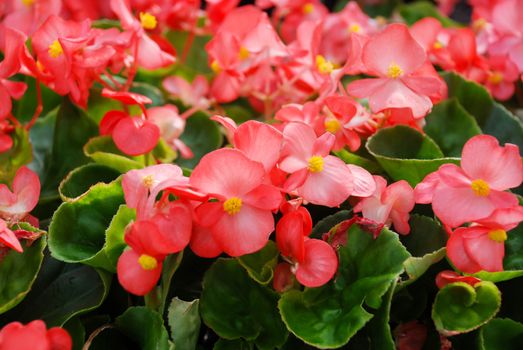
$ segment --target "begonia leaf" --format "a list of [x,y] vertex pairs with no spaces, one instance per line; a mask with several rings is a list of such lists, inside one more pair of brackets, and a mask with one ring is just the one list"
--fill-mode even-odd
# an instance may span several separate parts
[[521,344],[523,344],[523,324],[509,319],[503,319],[497,318],[492,320],[481,328],[479,332],[479,350],[516,350],[521,348]]
[[[29,246],[25,243],[22,243],[23,253],[19,253],[11,249],[7,254],[0,262],[0,315],[19,304],[29,292],[36,278],[41,266],[43,259],[43,251],[46,245],[46,241],[43,236]],[[28,229],[28,226],[24,226],[24,229]]]
[[195,349],[197,344],[201,323],[199,312],[199,301],[198,299],[188,302],[175,297],[172,300],[168,310],[168,321],[172,340],[177,350],[191,350]]
[[481,281],[474,286],[461,282],[451,283],[442,288],[438,293],[434,302],[432,310],[432,318],[438,331],[447,335],[452,335],[471,331],[481,326],[486,323],[495,316],[499,309],[501,304],[501,295],[496,285],[488,281]]
[[442,164],[449,163],[459,164],[459,158],[446,158],[441,150],[431,138],[410,127],[400,125],[393,127],[382,129],[368,139],[366,146],[369,151],[392,179],[396,181],[401,180],[406,180],[412,186],[414,186],[423,180],[426,175],[437,170]]
[[146,307],[138,306],[127,308],[123,314],[116,318],[116,327],[123,333],[139,345],[139,349],[146,350],[168,349],[175,348],[170,345],[168,333],[164,326],[162,316],[158,313]]
[[53,257],[65,262],[74,263],[82,263],[112,271],[114,267],[103,249],[105,240],[105,233],[120,205],[124,203],[123,191],[119,179],[108,184],[100,183],[92,186],[87,192],[71,201],[63,203],[56,211],[49,227],[49,247]]
[[318,288],[307,288],[303,291],[292,290],[283,294],[279,303],[280,312],[285,323],[291,332],[306,343],[321,348],[336,348],[344,345],[374,316],[363,308],[363,303],[373,308],[379,308],[383,296],[403,270],[403,263],[410,255],[400,242],[397,234],[387,229],[383,229],[377,239],[373,239],[371,234],[364,232],[358,225],[353,225],[348,231],[348,240],[346,245],[340,248],[339,253],[340,258],[338,274],[333,282]]
[[31,145],[29,141],[29,134],[23,127],[17,127],[10,135],[13,141],[13,147],[7,151],[0,154],[0,183],[10,183],[19,167],[29,163],[32,159],[32,154]]
[[101,182],[108,183],[116,179],[121,174],[117,171],[104,165],[94,163],[90,163],[79,167],[70,172],[64,180],[60,184],[59,189],[59,193],[63,201],[71,201],[85,193],[92,186]]
[[274,267],[276,266],[279,254],[276,244],[272,241],[268,241],[267,245],[264,248],[257,252],[239,257],[238,261],[246,270],[251,278],[252,278],[257,282],[264,285],[268,284],[272,280]]
[[242,338],[250,341],[254,341],[259,349],[271,349],[283,345],[287,336],[287,332],[278,312],[277,305],[278,298],[276,293],[252,280],[244,269],[236,260],[228,259],[218,259],[204,275],[203,289],[200,301],[200,312],[204,323],[212,329],[221,337],[232,340]]
[[127,156],[118,149],[110,136],[100,136],[90,139],[84,147],[84,153],[89,157],[99,164],[105,165],[122,173],[126,172],[133,169],[139,169],[144,167],[144,156]]

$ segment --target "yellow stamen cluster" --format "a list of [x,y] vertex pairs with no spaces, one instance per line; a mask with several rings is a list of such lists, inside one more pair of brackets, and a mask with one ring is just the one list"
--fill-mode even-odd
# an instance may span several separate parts
[[323,171],[324,164],[324,160],[323,157],[319,156],[312,156],[308,161],[308,170],[313,173],[315,173]]
[[494,241],[500,243],[502,243],[507,240],[507,235],[506,231],[501,229],[497,229],[497,230],[490,231],[488,234],[489,238]]
[[302,12],[305,14],[311,14],[314,10],[314,5],[311,3],[306,3],[302,8]]
[[36,0],[21,0],[21,1],[25,6],[29,7],[33,5],[35,1]]
[[239,51],[238,56],[240,60],[244,60],[248,58],[250,55],[249,51],[244,47],[242,46]]
[[489,75],[488,80],[491,84],[497,85],[503,82],[504,77],[502,73],[497,71],[495,71]]
[[361,26],[359,24],[355,23],[354,23],[352,24],[348,27],[349,34],[350,33],[359,33],[361,30]]
[[400,66],[393,62],[393,63],[390,64],[387,70],[387,77],[395,79],[401,77],[404,73]]
[[211,69],[217,74],[219,74],[222,70],[222,69],[219,63],[215,60],[213,60],[210,66]]
[[223,208],[226,213],[231,216],[238,214],[240,212],[242,205],[242,201],[240,198],[236,197],[231,197],[223,203]]
[[142,181],[144,187],[150,189],[152,186],[154,182],[154,179],[152,175],[147,175],[149,176],[145,176]]
[[63,49],[59,41],[58,40],[54,40],[51,44],[48,49],[48,53],[52,58],[56,58],[62,55],[63,53]]
[[152,30],[156,28],[157,24],[157,20],[155,16],[147,12],[140,12],[139,16],[142,27],[147,30]]
[[326,130],[327,131],[333,134],[335,134],[341,127],[341,125],[339,121],[335,118],[326,120],[325,119],[324,126]]
[[144,270],[153,270],[157,268],[158,264],[157,259],[147,254],[143,254],[139,256],[138,262]]
[[325,59],[325,57],[321,55],[317,55],[316,58],[316,66],[318,70],[321,74],[329,74],[333,71],[334,67],[333,63]]
[[473,191],[477,196],[484,197],[488,196],[490,192],[490,188],[488,184],[488,183],[481,179],[477,179],[473,181],[472,180],[471,187]]
[[440,41],[436,41],[433,45],[433,49],[438,50],[443,48],[444,46]]

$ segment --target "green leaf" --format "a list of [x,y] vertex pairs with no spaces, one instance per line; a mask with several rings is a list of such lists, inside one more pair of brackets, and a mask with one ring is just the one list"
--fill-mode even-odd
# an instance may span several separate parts
[[449,98],[456,97],[460,103],[472,116],[476,118],[477,123],[484,133],[495,136],[502,144],[508,142],[518,145],[523,151],[523,125],[521,121],[500,104],[494,101],[486,89],[480,85],[474,82],[466,80],[459,75],[451,72],[446,72],[441,74],[447,83]]
[[397,282],[393,282],[388,291],[384,296],[384,299],[374,318],[370,321],[367,327],[371,340],[371,350],[396,350],[389,323],[391,304]]
[[[36,84],[35,78],[30,76],[24,76],[24,81],[28,87],[20,100],[12,100],[13,104],[13,114],[19,122],[24,123],[29,122],[35,113],[37,97]],[[46,115],[53,109],[54,109],[61,104],[63,97],[59,95],[43,84],[40,84],[41,93],[43,102],[41,115]]]
[[507,271],[493,272],[481,271],[473,274],[473,276],[477,277],[482,280],[493,282],[495,283],[509,280],[515,278],[523,276],[523,270],[505,270]]
[[23,253],[19,253],[11,249],[0,262],[0,315],[20,303],[31,289],[39,271],[43,260],[43,251],[47,241],[42,237],[29,246],[22,240]]
[[31,145],[29,141],[29,133],[22,127],[17,127],[10,135],[13,141],[13,145],[11,149],[0,154],[0,183],[10,183],[18,169],[22,166],[29,163],[32,159],[32,154]]
[[186,127],[184,132],[180,138],[192,151],[194,153],[194,157],[190,159],[184,159],[180,157],[177,159],[176,163],[182,167],[193,168],[197,165],[200,159],[206,154],[218,148],[222,145],[223,139],[217,124],[211,120],[207,115],[201,112],[198,112],[187,119]]
[[107,112],[114,110],[119,110],[123,111],[123,107],[122,103],[116,100],[108,98],[103,97],[101,94],[102,89],[92,88],[89,98],[87,112],[88,116],[93,119],[98,125],[102,119]]
[[219,339],[215,344],[213,348],[213,350],[253,350],[253,344],[244,340],[240,339],[233,340]]
[[42,183],[45,179],[45,171],[48,167],[51,159],[52,148],[54,136],[57,112],[59,108],[55,108],[43,117],[38,119],[30,130],[29,135],[33,150],[33,159],[29,166],[34,171],[38,174]]
[[117,261],[127,245],[124,240],[125,229],[128,224],[135,220],[136,215],[136,211],[124,205],[120,205],[117,212],[113,217],[105,233],[105,240],[104,251],[110,262],[113,267],[113,271],[116,271]]
[[94,267],[101,267],[110,271],[114,269],[103,249],[105,240],[105,232],[120,205],[124,203],[123,191],[119,180],[115,180],[109,184],[101,183],[92,186],[86,193],[75,199],[64,203],[59,207],[53,216],[49,229],[49,248],[53,257],[64,262],[89,264]]
[[53,141],[52,153],[47,167],[42,185],[42,195],[47,197],[52,196],[58,196],[58,186],[65,176],[72,170],[79,166],[89,162],[89,160],[83,153],[83,147],[90,137],[98,134],[98,127],[86,114],[71,103],[68,98],[64,98],[63,102],[57,113]]
[[399,12],[401,16],[409,26],[422,19],[428,17],[432,17],[440,21],[444,27],[460,27],[460,24],[447,17],[443,14],[431,3],[427,1],[419,1],[409,4],[403,4],[399,6]]
[[90,189],[90,187],[98,183],[108,183],[116,179],[121,174],[113,169],[103,165],[91,163],[79,167],[70,172],[64,180],[60,184],[59,189],[59,193],[63,201],[72,201],[86,192]]
[[274,267],[275,267],[278,261],[279,252],[278,249],[273,241],[269,241],[264,248],[257,252],[239,257],[238,261],[246,270],[251,278],[252,278],[257,282],[261,284],[266,285],[272,280]]
[[375,241],[370,234],[365,232],[357,225],[353,225],[349,230],[347,244],[339,249],[339,269],[335,281],[319,288],[307,288],[303,291],[292,290],[283,294],[279,303],[280,312],[285,323],[291,332],[308,344],[321,348],[335,348],[340,347],[347,343],[373,316],[363,308],[363,302],[373,308],[379,308],[382,303],[381,299],[403,270],[403,263],[410,256],[406,249],[402,246],[397,235],[387,229],[383,230]]
[[[204,47],[211,38],[211,36],[206,35],[202,36],[196,36],[192,43],[185,62],[177,64],[181,65],[184,72],[185,78],[192,80],[197,73],[202,73],[207,74],[213,72],[209,69],[207,52]],[[188,43],[188,39],[189,33],[185,31],[169,31],[166,35],[167,38],[175,48],[177,52],[181,56],[184,50],[185,45]]]
[[177,157],[177,153],[161,138],[160,138],[158,143],[152,151],[152,156],[158,161],[162,163],[172,163]]
[[203,282],[203,290],[200,301],[200,311],[205,324],[215,331],[221,337],[231,340],[242,338],[246,340],[253,340],[259,349],[271,349],[283,345],[287,336],[287,332],[276,307],[278,297],[276,293],[252,280],[247,273],[235,259],[218,259],[205,274]]
[[108,273],[80,264],[65,264],[46,255],[43,265],[31,291],[20,305],[7,314],[12,320],[14,316],[18,321],[26,323],[36,319],[43,319],[48,327],[61,326],[73,317],[98,308],[105,299],[109,291],[111,277]]
[[398,126],[382,129],[368,139],[366,146],[367,150],[372,154],[383,168],[395,181],[402,180],[406,180],[412,186],[414,186],[423,180],[426,175],[437,170],[442,164],[449,163],[459,164],[459,159],[455,158],[445,158],[441,150],[433,140],[414,129],[406,126],[398,125]]
[[492,320],[480,329],[479,336],[479,350],[517,350],[521,348],[521,344],[523,344],[523,324],[509,319],[501,319],[497,318]]
[[73,317],[62,326],[70,335],[72,339],[73,343],[72,350],[82,350],[85,340],[85,329],[82,323],[78,317]]
[[481,326],[486,323],[495,316],[499,309],[501,304],[501,295],[496,285],[491,282],[483,281],[478,283],[473,287],[466,283],[460,282],[449,284],[440,290],[437,295],[432,310],[432,318],[438,331],[447,335],[452,335],[471,331]]
[[161,350],[169,348],[168,334],[164,326],[162,316],[154,311],[145,307],[138,306],[140,307],[130,307],[120,316],[116,318],[116,325],[119,330],[138,344],[142,350]]
[[173,298],[168,311],[168,320],[171,331],[171,337],[176,349],[177,350],[191,350],[196,349],[200,329],[201,321],[199,314],[199,301],[198,299],[188,302],[179,299],[177,297]]
[[85,155],[93,159],[96,163],[107,166],[120,172],[121,173],[125,173],[133,169],[139,169],[144,167],[144,156],[138,156],[134,157],[128,156],[123,153],[117,148],[112,139],[111,136],[99,136],[91,139],[85,144],[84,151]]
[[476,120],[463,108],[455,98],[438,103],[429,115],[425,117],[426,124],[424,130],[438,145],[446,156],[453,157],[461,157],[462,148],[467,141],[473,136],[481,134],[481,130],[477,124]]
[[133,82],[130,91],[140,94],[144,95],[152,100],[152,104],[147,105],[147,108],[158,106],[163,106],[166,102],[162,92],[159,88],[150,84],[142,82]]

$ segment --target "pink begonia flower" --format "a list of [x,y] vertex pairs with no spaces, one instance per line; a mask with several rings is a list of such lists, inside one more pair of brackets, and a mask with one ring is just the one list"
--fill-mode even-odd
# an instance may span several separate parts
[[[410,108],[415,117],[421,117],[427,114],[432,108],[432,103],[429,96],[439,91],[440,81],[432,75],[420,75],[415,73],[426,63],[426,55],[424,50],[411,35],[408,28],[403,24],[391,24],[382,32],[370,38],[363,48],[362,55],[362,61],[367,70],[368,74],[379,77],[374,79],[363,79],[352,82],[347,87],[347,91],[352,95],[359,98],[368,98],[370,107],[373,112],[378,112],[388,108]],[[390,43],[394,43],[391,47]]]
[[239,256],[251,253],[263,248],[274,228],[274,219],[271,212],[279,207],[281,199],[280,191],[270,185],[264,184],[266,173],[261,163],[249,159],[242,151],[234,149],[221,149],[212,152],[203,157],[192,173],[189,184],[219,201],[202,203],[196,210],[196,214],[199,224],[210,229],[215,240],[228,255]]
[[6,27],[4,31],[4,45],[3,50],[4,58],[0,64],[0,121],[5,118],[11,113],[12,105],[11,98],[20,99],[27,89],[27,85],[22,82],[11,81],[6,80],[19,72],[22,67],[21,64],[21,58],[25,49],[25,42],[26,38],[24,34],[16,30]]
[[23,249],[18,239],[13,231],[9,229],[6,222],[2,219],[0,217],[0,249],[4,246],[13,249],[18,252],[23,252]]
[[3,18],[3,24],[7,26],[20,31],[30,36],[35,32],[42,23],[46,21],[49,16],[54,15],[59,15],[61,10],[62,4],[62,0],[27,0],[23,1],[17,0],[7,0],[9,13]]
[[162,139],[174,150],[178,150],[183,158],[187,159],[193,157],[194,155],[190,148],[182,141],[179,139],[184,130],[186,123],[185,119],[180,116],[178,112],[178,108],[174,105],[168,104],[163,106],[149,108],[147,111],[149,120],[159,128]]
[[208,108],[210,106],[210,102],[207,98],[209,91],[209,84],[206,78],[202,75],[197,75],[191,83],[179,76],[171,76],[164,79],[162,83],[163,88],[170,94],[181,100],[186,106],[193,106],[203,110]]
[[491,56],[488,60],[490,68],[487,78],[484,84],[491,94],[497,99],[503,101],[510,99],[513,95],[515,91],[515,84],[519,78],[519,74],[517,66],[505,56]]
[[469,227],[461,227],[457,229],[451,234],[447,244],[447,255],[451,262],[460,270],[466,273],[474,273],[483,270],[491,272],[503,271],[504,242],[507,238],[507,232],[517,226],[523,219],[523,207],[517,205],[516,207],[505,209],[498,209],[488,218],[481,220]]
[[342,160],[329,154],[335,140],[334,134],[326,133],[318,138],[311,127],[302,123],[294,122],[287,124],[283,132],[284,139],[279,166],[281,170],[291,174],[284,184],[285,191],[295,192],[305,200],[314,204],[337,207],[354,192],[355,184],[355,178],[360,173],[351,171]]
[[325,284],[333,277],[337,270],[338,263],[338,259],[333,247],[323,240],[307,238],[312,228],[308,224],[309,215],[304,215],[300,208],[283,215],[276,227],[276,240],[278,248],[283,256],[293,262],[291,272],[295,273],[297,280],[302,284],[308,287],[317,287]]
[[280,16],[284,17],[280,30],[281,35],[285,42],[290,43],[296,39],[296,28],[300,26],[301,23],[308,21],[312,22],[324,19],[329,13],[329,12],[326,6],[322,4],[320,0],[299,0],[297,1],[288,1],[284,2],[285,6],[277,6],[274,16],[278,17]]
[[410,210],[411,212],[415,205],[414,194],[412,187],[406,181],[402,180],[394,183],[388,186],[386,180],[380,176],[373,176],[376,184],[376,189],[373,195],[360,201],[354,208],[354,212],[362,212],[363,217],[374,221],[378,223],[382,223],[388,225],[393,224],[396,232],[405,235],[410,232],[410,227],[408,223]]
[[463,282],[473,286],[477,283],[481,282],[481,279],[471,276],[463,276],[451,270],[445,270],[438,273],[436,277],[436,284],[439,289],[441,289],[447,285],[452,283],[459,282]]
[[219,243],[215,240],[211,230],[209,227],[205,227],[201,225],[197,222],[197,218],[195,216],[193,223],[193,229],[191,234],[190,247],[193,252],[197,255],[204,258],[214,258],[218,256],[223,253],[223,251]]
[[456,227],[466,222],[475,221],[490,216],[495,209],[515,207],[519,202],[514,194],[502,191],[519,186],[523,180],[523,165],[519,153],[519,148],[511,143],[501,147],[495,137],[488,135],[478,135],[470,139],[463,147],[461,162],[461,167],[451,164],[443,164],[438,171],[430,174],[420,183],[416,186],[415,193],[417,203],[432,203],[434,212],[444,224],[450,227]]
[[46,328],[46,324],[41,320],[35,320],[24,325],[19,322],[13,322],[9,323],[0,329],[0,350],[7,350],[72,350],[73,346],[73,342],[71,337],[65,329],[58,327]]
[[149,36],[145,31],[155,29],[157,25],[157,20],[155,16],[147,12],[140,13],[140,20],[134,17],[127,6],[125,0],[111,0],[111,8],[118,17],[124,30],[134,33],[136,49],[136,57],[134,57],[140,67],[147,69],[156,69],[168,66],[175,62],[175,57],[161,49],[159,45],[153,40]]
[[1,217],[7,220],[17,221],[23,219],[35,207],[38,202],[40,191],[40,182],[38,176],[28,168],[23,165],[16,173],[11,187],[12,191],[4,184],[0,184],[0,217]]
[[217,121],[232,132],[232,145],[237,149],[241,150],[250,159],[261,163],[268,174],[271,171],[279,160],[280,152],[283,140],[283,136],[280,131],[268,124],[252,120],[246,122],[237,127],[222,116],[214,116],[213,120]]
[[450,56],[450,61],[448,65],[442,64],[442,68],[449,70],[453,70],[463,75],[468,79],[481,83],[484,81],[487,75],[488,65],[485,59],[478,54],[475,34],[470,28],[462,28],[453,32],[449,39],[447,49]]

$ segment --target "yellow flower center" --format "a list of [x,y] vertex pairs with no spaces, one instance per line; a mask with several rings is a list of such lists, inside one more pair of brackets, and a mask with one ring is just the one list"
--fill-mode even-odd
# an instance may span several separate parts
[[21,0],[21,1],[25,6],[29,7],[34,4],[35,0]]
[[43,64],[38,60],[36,62],[36,66],[42,73],[45,69],[45,68]]
[[63,49],[59,41],[58,40],[54,40],[49,46],[48,51],[49,55],[53,58],[56,58],[62,55],[63,53]]
[[492,73],[491,73],[488,78],[488,81],[492,84],[496,85],[500,84],[503,80],[504,77],[502,73],[497,71]]
[[502,243],[507,240],[507,235],[506,231],[501,229],[497,229],[497,230],[490,231],[488,234],[489,238],[494,241],[500,243]]
[[238,214],[240,212],[242,205],[242,201],[240,198],[236,197],[231,197],[223,203],[223,208],[226,213],[231,216]]
[[477,196],[484,197],[488,196],[490,192],[490,188],[488,184],[488,183],[481,179],[477,179],[473,181],[472,180],[471,187],[473,191]]
[[359,24],[355,23],[354,23],[352,24],[348,27],[349,34],[350,33],[359,33],[361,30],[361,26]]
[[334,66],[331,61],[326,60],[324,56],[320,55],[316,55],[316,66],[318,70],[321,74],[328,74],[332,72],[334,68]]
[[302,12],[305,14],[311,14],[314,10],[314,5],[311,3],[306,3],[302,8]]
[[153,176],[151,175],[147,175],[149,176],[145,176],[142,181],[144,187],[148,188],[149,189],[151,188],[154,182]]
[[144,29],[151,30],[155,29],[157,25],[157,20],[155,16],[147,12],[140,12],[139,16],[141,24]]
[[240,60],[244,60],[248,58],[250,55],[249,51],[244,47],[242,46],[239,51],[238,56]]
[[476,20],[472,23],[472,27],[475,32],[482,30],[487,25],[487,21],[485,19],[481,18],[480,18]]
[[387,70],[387,76],[390,78],[397,79],[395,78],[401,77],[404,73],[400,66],[393,62],[389,65],[389,66]]
[[325,130],[333,134],[335,134],[341,127],[341,125],[339,121],[335,118],[334,119],[330,119],[325,121],[324,124]]
[[323,157],[319,156],[312,156],[308,161],[308,170],[313,173],[315,173],[323,171],[324,164],[324,160]]
[[143,254],[139,256],[138,262],[144,270],[153,270],[157,268],[158,264],[157,259],[147,254]]
[[210,66],[210,67],[216,74],[220,73],[222,69],[219,63],[215,60],[213,60]]
[[442,49],[444,46],[441,42],[437,41],[433,44],[433,48],[436,50]]

